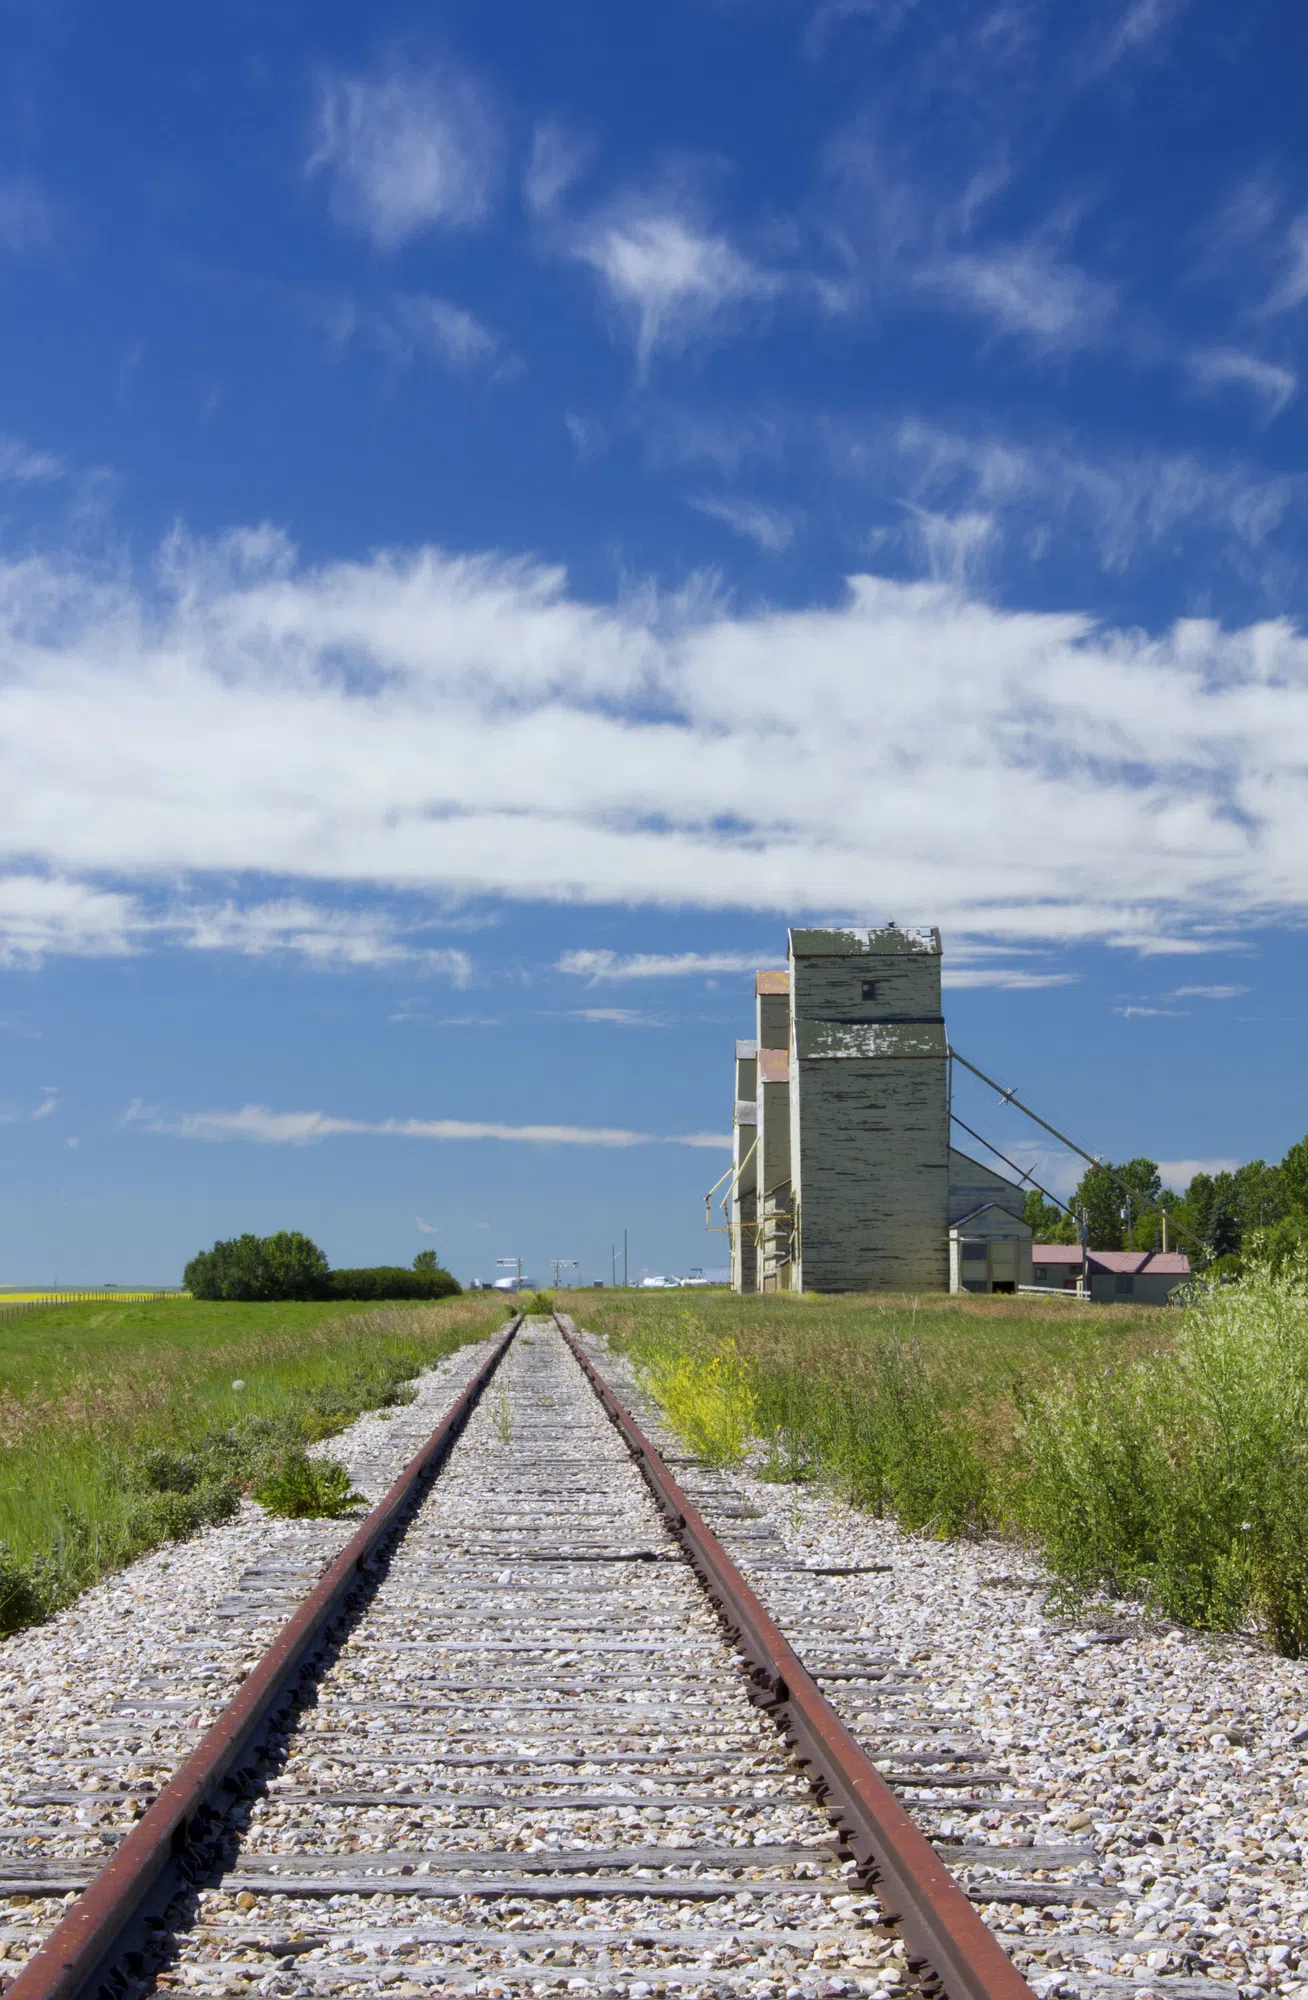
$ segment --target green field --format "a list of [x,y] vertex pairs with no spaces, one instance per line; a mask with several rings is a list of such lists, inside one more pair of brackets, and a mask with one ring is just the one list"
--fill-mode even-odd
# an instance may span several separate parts
[[423,1367],[503,1322],[502,1304],[469,1298],[371,1307],[334,1303],[217,1304],[168,1297],[146,1303],[69,1303],[0,1320],[0,1631],[14,1628],[67,1602],[91,1581],[165,1540],[231,1514],[243,1493],[297,1470],[305,1443],[331,1435],[364,1410],[406,1400],[405,1383]]
[[1174,1309],[1090,1305],[1061,1299],[1013,1296],[961,1298],[957,1295],[813,1294],[741,1297],[715,1288],[708,1291],[592,1291],[569,1296],[563,1309],[640,1360],[670,1342],[687,1351],[712,1353],[728,1343],[759,1380],[851,1384],[861,1381],[879,1345],[895,1343],[915,1351],[942,1407],[960,1412],[999,1448],[1012,1437],[1016,1416],[1014,1396],[1026,1382],[1079,1377],[1170,1348],[1182,1319]]
[[1202,1627],[1257,1630],[1294,1657],[1308,1652],[1308,1280],[1302,1270],[1275,1278],[1264,1269],[1182,1310],[1092,1306],[1037,1298],[737,1297],[722,1293],[579,1293],[566,1302],[579,1320],[629,1355],[673,1428],[691,1449],[714,1462],[750,1462],[771,1480],[819,1483],[857,1507],[896,1518],[907,1530],[942,1537],[993,1534],[1022,1540],[1045,1560],[1064,1604],[1101,1591],[1140,1598],[1157,1611]]

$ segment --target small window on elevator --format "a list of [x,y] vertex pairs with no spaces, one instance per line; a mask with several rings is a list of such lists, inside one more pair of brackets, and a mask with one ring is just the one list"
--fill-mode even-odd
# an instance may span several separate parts
[[875,1002],[878,997],[878,983],[874,980],[863,980],[861,990],[861,994],[863,1002]]

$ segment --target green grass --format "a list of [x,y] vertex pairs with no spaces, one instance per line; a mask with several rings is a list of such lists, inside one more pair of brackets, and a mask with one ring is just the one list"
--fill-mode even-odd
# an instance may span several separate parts
[[340,1303],[220,1304],[174,1298],[132,1305],[70,1304],[0,1322],[0,1632],[11,1630],[66,1603],[88,1584],[157,1545],[234,1513],[243,1492],[258,1492],[275,1511],[337,1513],[350,1507],[349,1482],[318,1465],[306,1475],[303,1446],[336,1433],[363,1411],[409,1400],[408,1379],[467,1340],[490,1333],[503,1317],[497,1305],[470,1299],[361,1308]]
[[1292,1658],[1308,1654],[1308,1281],[1293,1272],[1279,1279],[1257,1273],[1186,1310],[1075,1306],[1072,1302],[1013,1299],[762,1298],[590,1295],[566,1303],[631,1357],[675,1432],[700,1456],[725,1464],[752,1452],[766,1478],[820,1482],[856,1506],[896,1517],[907,1530],[945,1536],[994,1532],[1022,1539],[1046,1560],[1059,1600],[1069,1605],[1097,1591],[1136,1596],[1157,1611],[1202,1628],[1259,1631]]

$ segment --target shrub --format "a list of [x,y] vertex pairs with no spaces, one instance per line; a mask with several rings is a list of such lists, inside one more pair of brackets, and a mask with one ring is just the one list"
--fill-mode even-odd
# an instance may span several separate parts
[[337,1461],[323,1458],[310,1459],[302,1449],[294,1449],[285,1453],[277,1464],[268,1470],[255,1489],[255,1497],[270,1513],[289,1518],[338,1518],[367,1503],[364,1497],[353,1490],[347,1469]]
[[462,1290],[456,1279],[447,1271],[383,1266],[331,1271],[327,1277],[322,1295],[333,1299],[367,1301],[378,1300],[432,1300],[458,1295]]
[[514,1310],[520,1310],[528,1315],[549,1317],[554,1314],[556,1302],[554,1296],[547,1291],[536,1290],[528,1295],[525,1300],[519,1298],[514,1305]]
[[1226,1630],[1256,1624],[1291,1658],[1308,1653],[1308,1283],[1301,1263],[1279,1278],[1265,1267],[1213,1291],[1188,1310],[1174,1354],[1154,1356],[1119,1375],[1103,1375],[1026,1402],[1023,1459],[1015,1494],[1016,1510],[1068,1597],[1099,1587],[1140,1597],[1157,1610],[1191,1624]]

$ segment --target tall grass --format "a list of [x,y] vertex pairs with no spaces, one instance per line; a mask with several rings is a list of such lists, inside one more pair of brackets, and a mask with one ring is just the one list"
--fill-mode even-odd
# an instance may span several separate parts
[[913,1344],[875,1333],[851,1350],[817,1352],[811,1343],[779,1344],[771,1351],[744,1356],[733,1338],[718,1344],[697,1312],[681,1312],[678,1338],[657,1335],[628,1339],[638,1372],[675,1433],[696,1454],[716,1463],[739,1463],[753,1446],[764,1446],[763,1476],[786,1481],[822,1480],[855,1505],[880,1514],[893,1512],[907,1528],[943,1535],[977,1532],[990,1520],[990,1478],[964,1412],[948,1410]]
[[160,1544],[233,1514],[243,1493],[259,1490],[274,1507],[334,1513],[347,1503],[348,1483],[303,1473],[303,1446],[334,1434],[366,1409],[383,1408],[410,1399],[409,1380],[427,1365],[499,1323],[496,1308],[471,1300],[353,1310],[336,1305],[214,1304],[174,1299],[108,1311],[73,1305],[0,1326],[0,1634],[55,1610],[100,1576]]
[[1068,1596],[1099,1588],[1140,1597],[1160,1612],[1190,1624],[1217,1629],[1260,1628],[1290,1658],[1308,1653],[1308,1277],[1301,1266],[1279,1277],[1259,1270],[1188,1309],[1174,1353],[1087,1381],[1062,1383],[1028,1399],[1012,1483],[1015,1518],[1036,1543]]
[[1048,1564],[1056,1598],[1069,1605],[1097,1591],[1137,1597],[1157,1612],[1201,1628],[1258,1631],[1291,1658],[1308,1655],[1308,1270],[1300,1266],[1278,1276],[1264,1270],[1195,1300],[1183,1313],[1156,1311],[1149,1319],[1078,1308],[1076,1320],[1041,1321],[995,1301],[989,1338],[975,1334],[976,1320],[871,1300],[841,1302],[840,1318],[791,1303],[783,1316],[766,1301],[737,1301],[727,1310],[613,1307],[609,1334],[633,1359],[677,1435],[699,1456],[725,1463],[751,1456],[766,1478],[819,1481],[856,1506],[896,1517],[906,1529],[941,1536],[998,1532],[1026,1540]]

